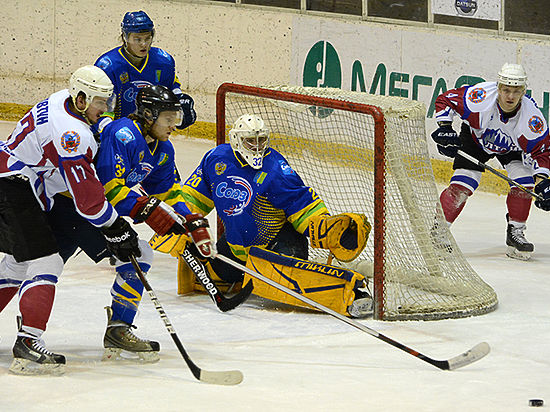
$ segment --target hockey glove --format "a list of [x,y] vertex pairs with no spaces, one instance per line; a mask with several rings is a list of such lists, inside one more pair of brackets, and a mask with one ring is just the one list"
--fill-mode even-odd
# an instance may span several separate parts
[[189,233],[196,247],[202,255],[207,258],[213,258],[217,253],[214,241],[210,232],[208,220],[204,218],[201,214],[190,214],[185,216],[183,224]]
[[535,206],[545,211],[550,211],[550,178],[546,178],[537,184],[534,189],[535,193],[542,196],[543,200],[535,200]]
[[175,126],[179,129],[184,129],[190,126],[195,123],[196,119],[196,113],[194,109],[194,101],[189,95],[185,94],[180,94],[182,95],[178,95],[183,113],[183,118],[182,122],[179,126]]
[[130,262],[130,256],[139,257],[142,255],[138,244],[138,236],[126,220],[120,217],[119,216],[110,227],[102,227],[101,231],[106,239],[108,251],[122,262]]
[[432,138],[437,145],[437,148],[440,154],[445,155],[443,156],[454,158],[457,154],[458,149],[461,147],[461,143],[460,138],[453,128],[451,122],[441,122],[438,123],[440,127],[431,134]]
[[137,200],[135,205],[130,212],[130,217],[134,218],[137,223],[145,222],[149,226],[158,234],[162,236],[169,233],[182,234],[186,232],[178,221],[177,215],[172,211],[170,207],[156,197],[141,196]]
[[106,125],[107,125],[113,121],[112,117],[105,114],[100,117],[98,121],[90,127],[94,137],[97,142],[100,142],[100,135]]

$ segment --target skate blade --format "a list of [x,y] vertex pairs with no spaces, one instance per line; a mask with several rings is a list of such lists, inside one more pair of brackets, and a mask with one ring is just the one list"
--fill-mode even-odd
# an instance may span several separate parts
[[43,364],[31,361],[31,360],[20,358],[14,358],[13,362],[9,368],[9,372],[18,375],[34,376],[39,375],[47,375],[60,376],[65,373],[65,364],[49,364],[43,363]]
[[154,363],[159,361],[160,359],[159,353],[154,351],[148,352],[134,352],[126,351],[120,348],[105,348],[102,358],[102,361],[108,362],[133,361],[143,363]]
[[532,256],[532,252],[523,252],[518,250],[514,247],[512,246],[508,246],[506,253],[507,256],[514,259],[526,261],[530,260],[531,256]]

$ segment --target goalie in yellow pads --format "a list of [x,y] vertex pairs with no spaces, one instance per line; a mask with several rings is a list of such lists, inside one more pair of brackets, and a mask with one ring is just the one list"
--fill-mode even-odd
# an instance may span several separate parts
[[[322,264],[287,256],[256,247],[251,247],[246,265],[247,267],[300,294],[343,315],[361,318],[372,314],[372,299],[366,288],[366,281],[363,275],[354,271],[335,266]],[[290,305],[316,309],[299,300],[265,283],[255,279],[246,273],[243,280],[247,283],[249,279],[254,280],[254,295]]]
[[[249,257],[249,250],[254,246],[306,261],[308,257],[308,236],[311,240],[311,246],[330,250],[337,260],[350,261],[357,257],[365,247],[371,227],[364,215],[347,213],[331,216],[323,201],[312,188],[307,186],[279,152],[270,147],[270,134],[262,119],[256,115],[246,114],[237,119],[229,134],[230,144],[222,144],[209,151],[182,187],[184,200],[193,213],[200,213],[205,216],[215,208],[226,229],[216,244],[219,253],[241,264],[248,261],[264,268],[271,267],[272,261],[263,264],[259,259],[267,260],[273,258],[274,254]],[[361,290],[366,284],[361,275],[347,271],[345,276],[338,278],[323,272],[304,270],[289,261],[284,265],[276,259],[276,267],[288,277],[301,283],[306,282],[307,289],[339,280],[339,286],[332,287],[334,296],[322,302],[340,313],[350,314],[348,307],[361,300],[372,302],[366,290]],[[211,269],[223,280],[230,283],[243,282],[243,273],[219,259],[210,259]],[[175,255],[184,253],[185,241],[153,238],[153,248],[160,249],[159,245]],[[267,292],[261,296],[280,301],[280,295]],[[337,268],[325,265],[333,274]],[[254,280],[255,290],[261,286]],[[339,302],[331,306],[328,301]],[[353,316],[361,315],[358,310]]]

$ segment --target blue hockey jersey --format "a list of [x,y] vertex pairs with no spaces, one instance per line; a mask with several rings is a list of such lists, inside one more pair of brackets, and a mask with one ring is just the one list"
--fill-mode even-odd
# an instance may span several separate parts
[[139,184],[149,195],[153,195],[171,206],[180,214],[184,216],[190,213],[189,209],[184,202],[180,183],[176,180],[175,157],[175,151],[171,141],[160,141],[156,140],[148,145],[142,134],[139,123],[126,118],[113,121],[106,126],[101,134],[100,148],[96,161],[96,167],[98,176],[105,189],[106,197],[120,215],[128,216],[141,194],[131,188]]
[[229,144],[222,144],[208,152],[194,172],[183,185],[184,199],[192,212],[207,215],[214,207],[224,224],[227,241],[234,255],[245,262],[250,246],[265,247],[273,240],[287,219],[298,232],[307,234],[309,219],[315,215],[329,214],[326,206],[313,189],[305,185],[302,180],[281,154],[272,148],[267,150],[261,170],[254,169],[236,155]]
[[170,54],[160,48],[152,47],[151,48],[141,68],[136,67],[123,55],[122,46],[120,46],[107,52],[98,58],[94,65],[104,70],[113,83],[116,96],[116,104],[114,114],[115,119],[125,117],[136,110],[135,99],[140,88],[149,85],[162,85],[172,90],[177,89],[176,94],[181,94],[181,85],[176,75],[175,68],[175,60]]

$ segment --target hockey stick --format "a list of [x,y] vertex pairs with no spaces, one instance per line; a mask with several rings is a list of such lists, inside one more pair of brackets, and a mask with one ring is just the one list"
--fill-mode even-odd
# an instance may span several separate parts
[[483,168],[483,169],[487,170],[506,181],[510,184],[514,186],[538,200],[543,201],[544,199],[539,195],[508,177],[497,170],[486,164],[478,160],[472,156],[458,149],[457,154],[468,160],[478,166]]
[[480,343],[469,350],[459,355],[447,360],[436,360],[420,353],[352,319],[346,317],[337,312],[293,291],[285,286],[281,285],[253,270],[230,259],[225,256],[219,254],[215,257],[240,270],[247,273],[251,276],[268,284],[283,292],[288,294],[348,324],[412,355],[443,370],[454,370],[472,363],[482,358],[488,354],[490,350],[489,345],[485,342]]
[[221,311],[224,312],[230,311],[245,301],[250,295],[253,289],[253,283],[250,281],[242,288],[240,292],[230,298],[225,297],[216,286],[209,274],[207,268],[186,248],[181,256],[185,261],[198,280],[204,287],[214,302]]
[[130,256],[131,262],[140,280],[147,291],[153,303],[178,349],[195,378],[202,382],[221,385],[236,385],[243,381],[243,373],[237,370],[225,371],[209,371],[199,368],[190,358],[183,346],[177,334],[149,283],[146,278],[137,261],[135,256]]

